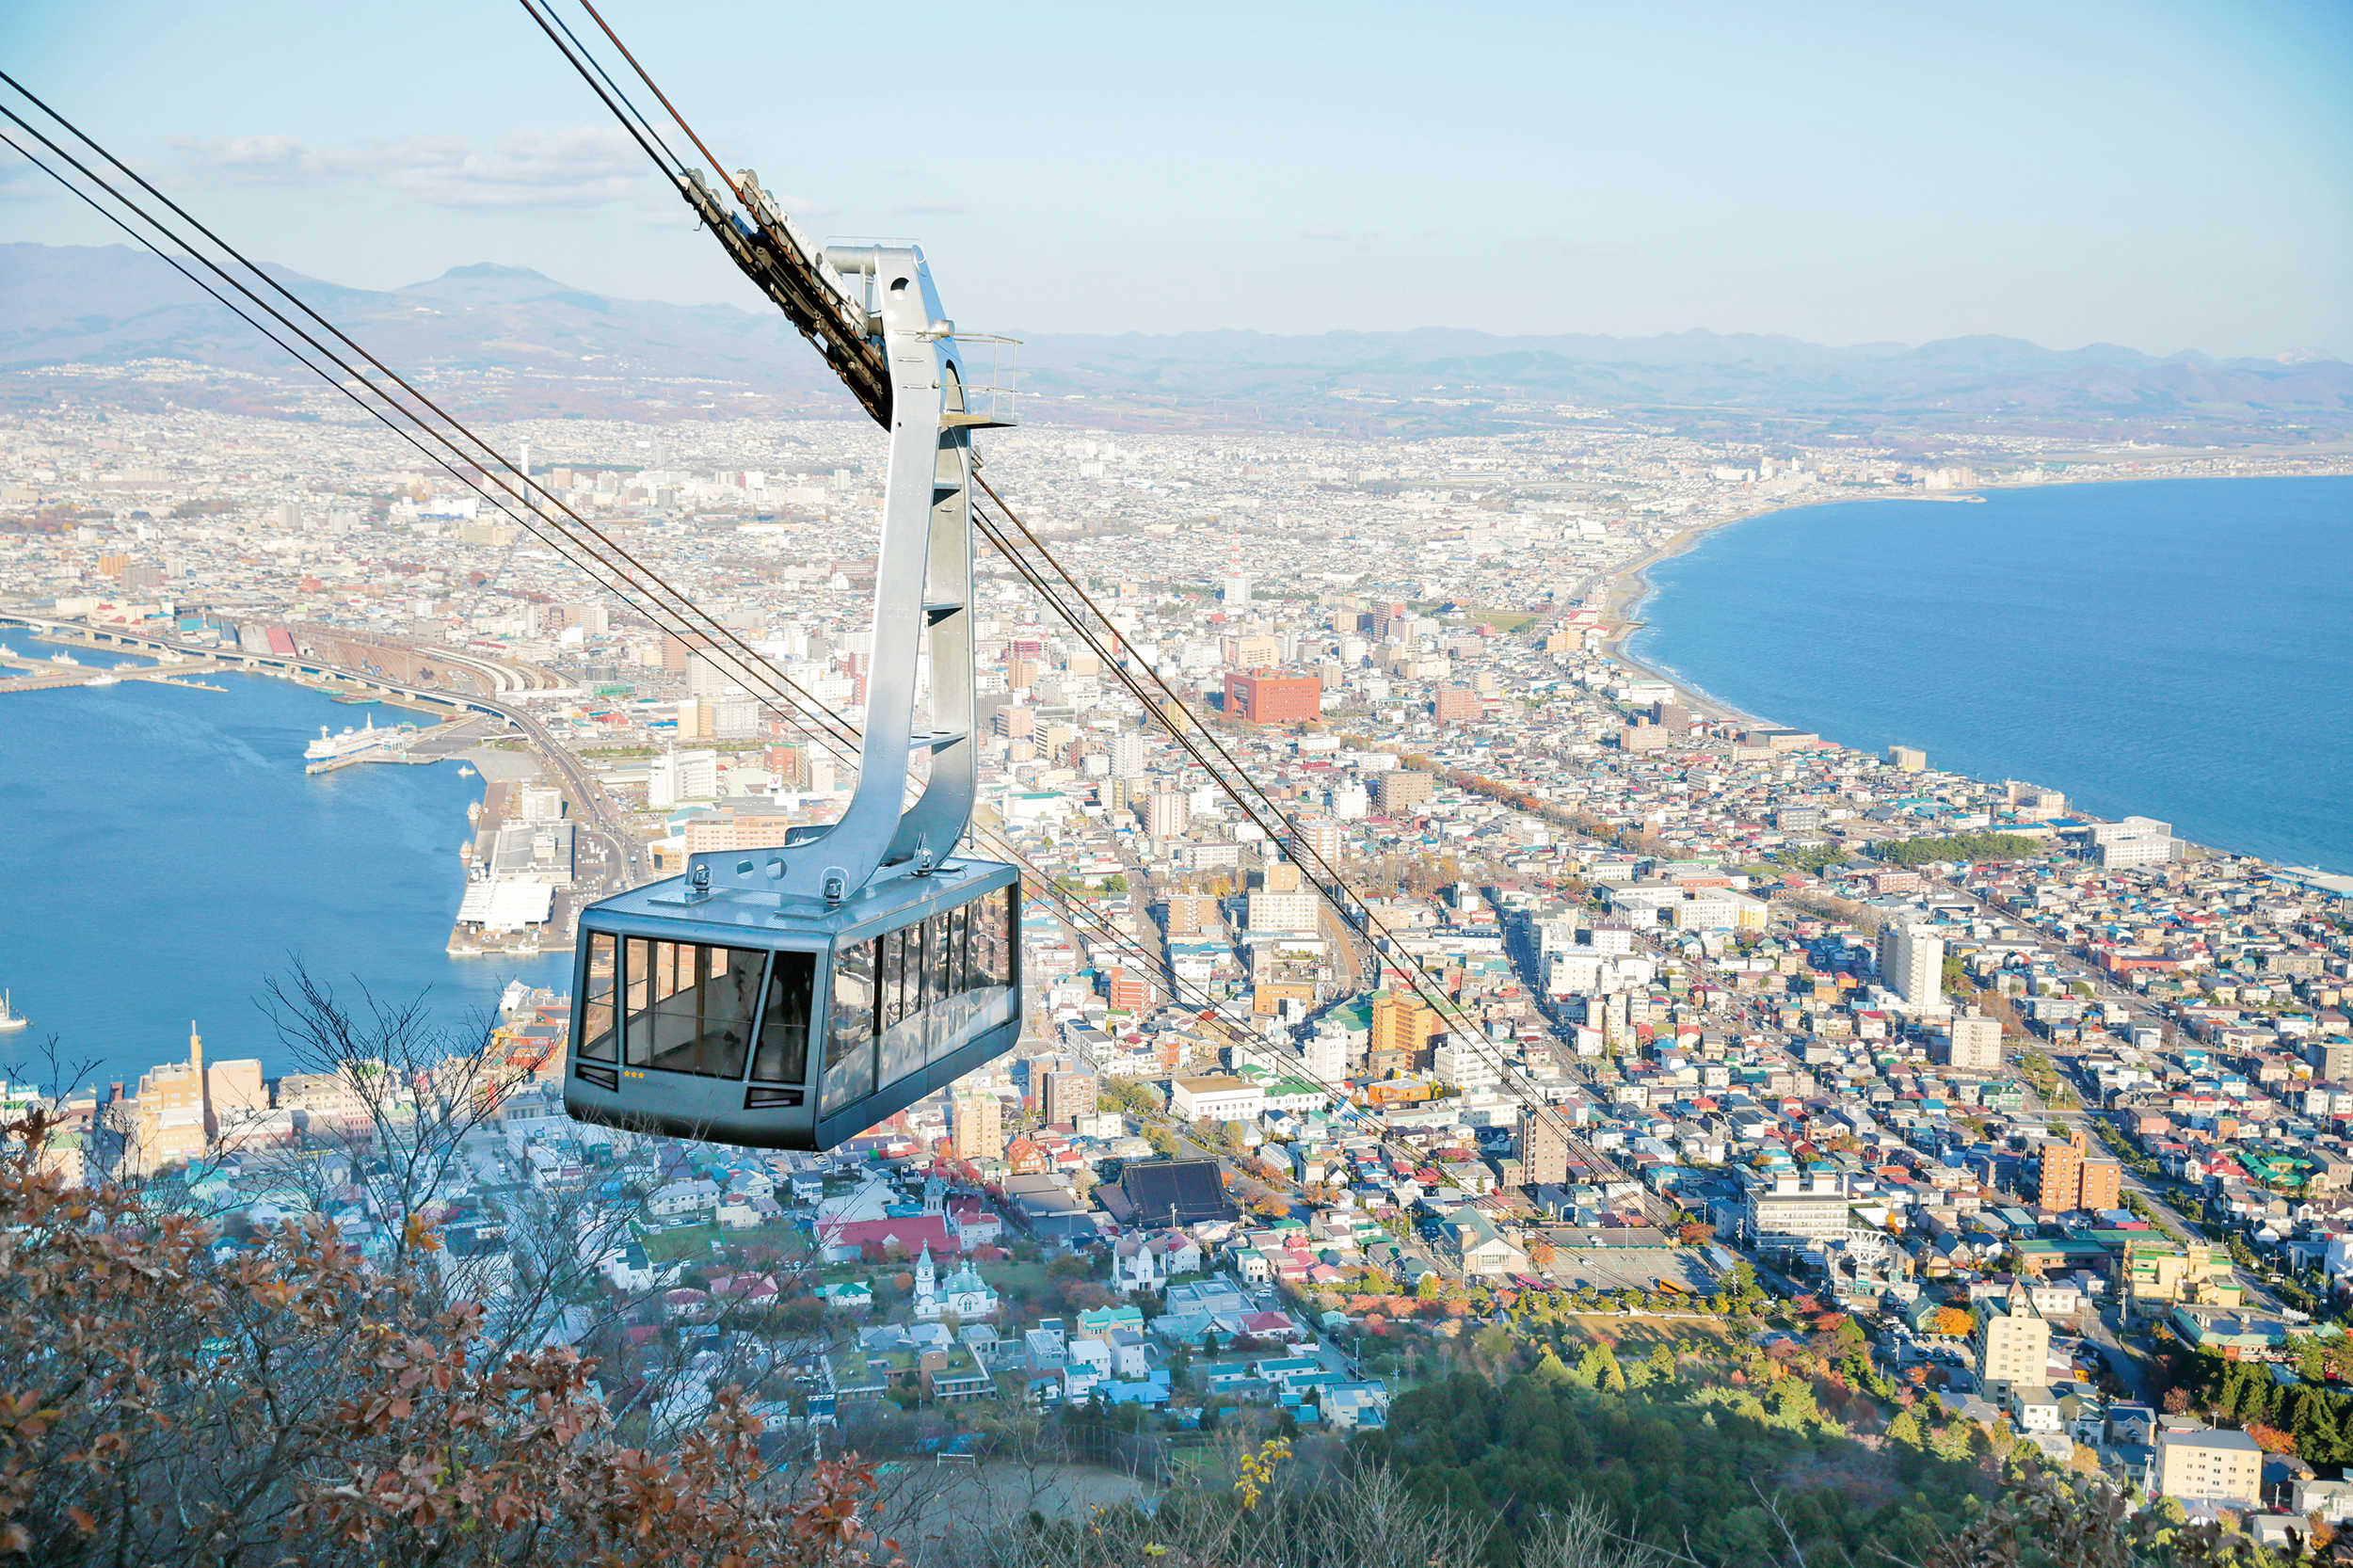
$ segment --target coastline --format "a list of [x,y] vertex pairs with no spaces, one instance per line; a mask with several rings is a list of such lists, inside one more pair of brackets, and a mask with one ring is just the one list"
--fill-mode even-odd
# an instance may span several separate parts
[[1606,632],[1600,653],[1640,675],[1673,685],[1687,697],[1689,708],[1716,721],[1753,728],[1779,728],[1779,722],[1735,706],[1673,672],[1631,653],[1628,645],[1633,634],[1646,624],[1636,613],[1657,588],[1649,574],[1655,567],[1689,552],[1711,533],[1749,520],[1815,507],[1869,502],[1906,501],[1934,504],[1982,502],[1984,491],[2042,490],[2056,486],[2171,482],[2176,479],[2219,481],[2280,476],[2260,474],[2184,474],[2153,478],[2137,474],[2106,474],[2075,478],[2059,477],[2032,484],[1988,482],[1944,493],[1834,495],[1786,505],[1770,506],[1695,523],[1641,557],[1613,570],[1604,582],[1600,615]]
[[[1647,624],[1640,612],[1658,586],[1652,573],[1659,564],[1689,552],[1715,530],[1774,514],[1853,501],[1904,499],[1956,502],[1985,499],[1992,491],[2042,490],[2056,484],[2160,484],[2175,478],[2347,478],[2340,472],[2290,475],[2261,474],[2105,475],[2036,484],[1991,483],[1936,495],[1886,496],[1845,495],[1761,507],[1691,524],[1608,574],[1598,599],[1604,633],[1598,651],[1628,672],[1673,687],[1690,712],[1714,721],[1744,727],[1783,728],[1782,724],[1722,700],[1665,665],[1655,648],[1648,658],[1631,652],[1632,635]],[[2234,848],[2177,833],[2185,845],[2201,856],[2248,856],[2295,872],[2322,872],[2312,856],[2284,855],[2244,847]],[[1794,728],[1822,730],[1823,744],[1843,750],[1859,748],[1817,724],[1800,724]],[[2075,805],[2074,814],[2100,820],[2098,814]],[[1972,775],[1985,779],[2001,776],[1993,772]],[[1977,766],[1986,767],[1991,760],[1980,757]]]

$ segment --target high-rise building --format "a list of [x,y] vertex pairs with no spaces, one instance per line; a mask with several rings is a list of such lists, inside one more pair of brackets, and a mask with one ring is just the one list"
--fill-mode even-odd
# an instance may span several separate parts
[[1899,772],[1913,774],[1925,771],[1927,763],[1926,753],[1922,749],[1900,745],[1889,745],[1886,755],[1888,762]]
[[1433,707],[1433,717],[1440,724],[1475,722],[1483,714],[1483,706],[1478,695],[1472,689],[1461,687],[1444,687],[1436,693]]
[[2122,868],[2169,862],[2172,856],[2172,836],[2169,823],[2130,815],[2118,822],[2094,824],[2089,830],[2091,857],[2104,868]]
[[1893,920],[1881,928],[1877,958],[1881,981],[1916,1012],[1935,1012],[1945,1005],[1941,987],[1944,957],[1944,940],[1927,927]]
[[1321,813],[1307,812],[1291,815],[1289,820],[1294,856],[1309,855],[1324,866],[1337,868],[1342,846],[1342,831],[1337,819]]
[[1953,1018],[1938,1052],[1941,1063],[1961,1071],[1998,1072],[2002,1060],[2002,1032],[2000,1020],[1972,1012]]
[[2089,1136],[2078,1127],[2066,1144],[2045,1144],[2041,1149],[2038,1202],[2042,1208],[2053,1212],[2095,1211],[2116,1208],[2121,1202],[2121,1163],[2111,1157],[2092,1154]]
[[1149,1011],[1154,992],[1152,982],[1142,970],[1115,967],[1107,974],[1105,991],[1110,1010],[1139,1015]]
[[1372,1001],[1368,1071],[1376,1079],[1421,1067],[1430,1038],[1443,1029],[1435,1014],[1414,998],[1395,992],[1385,992],[1376,996]]
[[657,808],[669,808],[683,801],[714,799],[717,795],[716,752],[707,750],[673,751],[655,760],[648,771],[648,806]]
[[1300,1044],[1299,1052],[1303,1068],[1310,1080],[1324,1084],[1337,1084],[1346,1076],[1348,1038],[1346,1032],[1336,1028],[1325,1028]]
[[2177,1428],[2169,1423],[2155,1435],[2155,1493],[2164,1497],[2209,1501],[2249,1512],[2261,1507],[2265,1453],[2246,1431],[2210,1429],[2201,1423]]
[[1145,737],[1140,730],[1125,730],[1112,737],[1108,748],[1111,778],[1125,780],[1137,778],[1144,773]]
[[[1250,892],[1247,902],[1246,923],[1251,931],[1313,935],[1318,929],[1320,896],[1312,891],[1260,889]],[[1292,882],[1296,889],[1295,868]]]
[[1170,937],[1197,936],[1218,920],[1217,899],[1208,894],[1174,894],[1167,900],[1167,933]]
[[1979,1380],[1988,1398],[2007,1405],[2015,1389],[2048,1387],[2050,1325],[2034,1307],[2026,1289],[2014,1286],[2007,1298],[1991,1298],[1978,1304],[1980,1320],[1976,1333]]
[[1039,1075],[1037,1103],[1041,1121],[1048,1125],[1063,1125],[1095,1113],[1097,1107],[1097,1080],[1095,1074],[1073,1063]]
[[1545,1113],[1534,1107],[1522,1107],[1517,1119],[1515,1142],[1522,1186],[1564,1185],[1569,1181],[1569,1151],[1564,1112]]
[[709,705],[712,738],[722,741],[753,739],[758,733],[759,705],[749,696],[729,696],[714,699]]
[[1153,839],[1173,839],[1182,835],[1191,820],[1190,798],[1182,792],[1172,789],[1155,789],[1148,797],[1146,804],[1146,834]]
[[1400,769],[1373,774],[1369,782],[1374,804],[1384,815],[1391,814],[1406,806],[1427,803],[1433,795],[1434,778],[1431,773]]
[[952,1129],[955,1158],[968,1161],[1001,1158],[1004,1148],[1001,1104],[993,1093],[985,1091],[959,1092],[952,1100]]
[[2081,1191],[2081,1176],[2085,1152],[2080,1130],[2066,1144],[2046,1143],[2041,1148],[2038,1201],[2044,1209],[2056,1212],[2068,1212],[2076,1209]]
[[1228,716],[1255,724],[1279,724],[1315,719],[1321,712],[1321,683],[1316,677],[1228,673],[1225,682],[1225,710]]

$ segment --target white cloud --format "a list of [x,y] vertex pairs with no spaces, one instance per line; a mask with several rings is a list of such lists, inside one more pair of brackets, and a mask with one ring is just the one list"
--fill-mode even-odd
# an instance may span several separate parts
[[966,203],[926,197],[918,197],[907,201],[904,209],[909,213],[937,215],[968,213],[969,209]]
[[166,139],[190,176],[221,183],[311,186],[360,185],[390,190],[432,205],[455,207],[585,207],[638,196],[645,192],[647,168],[641,150],[618,128],[578,127],[552,132],[526,130],[509,133],[485,152],[460,136],[424,135],[339,149],[319,149],[288,136],[261,135],[209,140],[182,136]]
[[57,193],[58,188],[55,182],[11,148],[0,144],[0,200],[24,200]]
[[1302,231],[1300,237],[1305,239],[1336,241],[1348,239],[1350,235],[1343,231],[1327,227],[1309,227]]

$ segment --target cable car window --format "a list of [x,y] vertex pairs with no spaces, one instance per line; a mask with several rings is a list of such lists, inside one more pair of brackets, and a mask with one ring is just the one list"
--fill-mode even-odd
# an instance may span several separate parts
[[956,994],[958,987],[954,984],[952,941],[953,911],[944,911],[934,915],[926,920],[926,989],[929,1001],[936,1004]]
[[958,996],[969,989],[967,947],[969,929],[969,904],[957,906],[946,912],[948,936],[944,988],[948,995]]
[[890,957],[889,972],[896,978],[893,986],[885,993],[887,1001],[895,997],[896,1012],[888,1017],[878,1043],[877,1087],[893,1083],[924,1064],[925,1018],[923,923],[919,922],[886,935],[885,951]]
[[992,891],[972,904],[974,926],[970,945],[973,989],[1007,986],[1012,983],[1009,952],[1011,914],[1010,888]]
[[754,1080],[798,1083],[805,1078],[816,970],[816,954],[780,950],[774,954],[767,1002],[762,1016],[751,1076]]
[[740,1080],[745,1066],[765,952],[632,938],[627,977],[630,1006],[626,1028],[627,1061],[631,1066]]
[[901,933],[893,931],[883,933],[875,938],[877,1003],[875,1027],[878,1034],[896,1025],[904,1016],[901,984]]
[[615,1025],[615,997],[616,956],[615,936],[596,932],[590,936],[584,994],[582,1034],[579,1055],[586,1059],[607,1062],[617,1061],[618,1039]]
[[831,1114],[851,1101],[873,1092],[873,1032],[876,1008],[876,943],[869,941],[842,947],[837,953],[821,1113]]

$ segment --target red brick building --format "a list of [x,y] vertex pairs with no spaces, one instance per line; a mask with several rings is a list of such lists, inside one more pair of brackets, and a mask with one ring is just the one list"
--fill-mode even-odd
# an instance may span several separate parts
[[1317,677],[1228,673],[1225,686],[1225,712],[1230,716],[1257,724],[1279,724],[1319,717],[1321,682]]
[[1441,724],[1475,721],[1483,714],[1483,705],[1477,694],[1468,688],[1446,687],[1437,692],[1433,706],[1433,718]]

